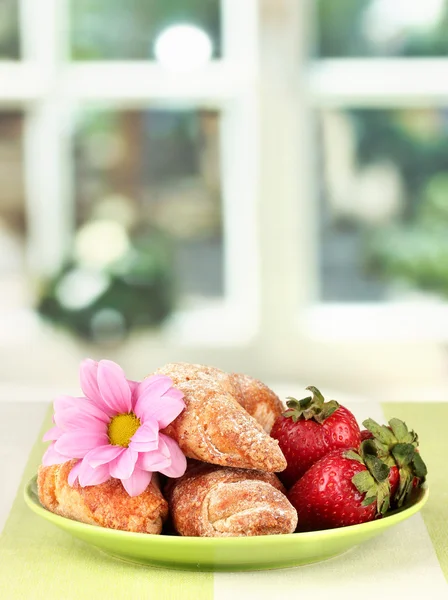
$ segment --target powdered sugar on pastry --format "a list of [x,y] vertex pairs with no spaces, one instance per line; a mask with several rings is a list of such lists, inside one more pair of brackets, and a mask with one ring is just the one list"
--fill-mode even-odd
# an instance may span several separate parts
[[283,413],[283,407],[281,402],[277,395],[267,386],[262,382],[244,374],[236,373],[231,373],[229,376],[235,390],[236,398],[240,404],[269,434],[275,421]]
[[271,472],[278,472],[286,469],[286,462],[277,442],[266,433],[261,425],[243,409],[235,398],[234,387],[229,375],[213,367],[184,363],[170,363],[159,369],[157,373],[169,376],[177,387],[184,393],[185,409],[163,432],[177,441],[181,449],[187,457],[218,465],[261,470]]
[[297,524],[297,513],[283,493],[284,489],[275,475],[252,470],[222,468],[209,465],[195,465],[181,479],[170,482],[167,491],[174,527],[183,536],[219,537],[267,535],[293,533]]

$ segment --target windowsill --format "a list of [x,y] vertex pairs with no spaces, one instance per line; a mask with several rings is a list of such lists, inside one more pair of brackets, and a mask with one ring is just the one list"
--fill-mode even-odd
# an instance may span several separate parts
[[428,301],[424,302],[395,302],[387,304],[323,303],[315,305],[308,310],[304,322],[304,330],[308,336],[317,341],[337,340],[372,341],[419,341],[448,342],[448,304],[440,301]]
[[[251,341],[256,331],[256,320],[236,307],[220,301],[209,301],[199,308],[189,308],[175,312],[161,330],[142,329],[130,335],[129,339],[146,337],[154,342],[175,347],[214,347],[243,346]],[[37,314],[30,308],[8,308],[0,311],[0,348],[11,348],[45,340],[54,337],[66,336],[72,344],[77,339],[60,328],[54,328],[41,320]]]

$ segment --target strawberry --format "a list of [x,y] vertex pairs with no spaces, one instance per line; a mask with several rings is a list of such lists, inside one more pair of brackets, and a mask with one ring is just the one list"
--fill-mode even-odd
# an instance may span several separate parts
[[395,465],[390,466],[390,471],[388,479],[390,487],[391,503],[392,504],[394,503],[394,499],[397,493],[399,485],[400,479],[399,468]]
[[288,410],[277,419],[271,431],[271,436],[278,440],[281,449],[287,461],[287,468],[278,475],[286,487],[290,487],[318,460],[332,450],[338,448],[358,448],[360,444],[360,430],[355,418],[351,412],[333,399],[326,403],[320,391],[311,385],[306,389],[311,391],[312,395],[300,401],[290,397],[287,402]]
[[388,426],[380,425],[372,419],[367,419],[363,423],[370,435],[361,433],[364,440],[361,445],[362,452],[374,455],[390,467],[391,503],[393,507],[399,508],[408,502],[414,490],[422,485],[425,480],[427,469],[425,464],[420,455],[418,448],[418,435],[413,431],[409,431],[405,423],[395,418],[390,420]]
[[361,440],[362,443],[364,440],[373,438],[373,434],[369,431],[366,429],[362,430],[361,430],[360,434]]
[[389,507],[390,491],[388,480],[389,467],[376,457],[369,455],[362,457],[353,450],[337,449],[329,453],[314,464],[294,485],[288,493],[288,499],[298,512],[298,531],[309,531],[335,528],[367,522],[385,514]]

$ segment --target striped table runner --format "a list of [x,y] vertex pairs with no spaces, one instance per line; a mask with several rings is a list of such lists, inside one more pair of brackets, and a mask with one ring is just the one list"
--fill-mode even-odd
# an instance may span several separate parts
[[[44,447],[40,440],[42,430],[46,430],[47,422],[38,433],[39,423],[35,426],[36,443],[30,453],[16,497],[12,504],[0,541],[0,599],[5,600],[56,600],[118,598],[126,599],[157,598],[163,599],[180,598],[200,600],[249,599],[309,598],[334,600],[360,597],[364,600],[403,598],[421,598],[424,593],[436,600],[448,600],[448,491],[447,468],[441,463],[448,454],[448,439],[445,435],[445,425],[448,421],[448,403],[432,404],[401,403],[377,405],[365,402],[347,405],[360,421],[369,416],[380,421],[396,416],[404,420],[420,434],[422,454],[429,467],[430,499],[422,512],[389,531],[342,556],[323,563],[284,570],[242,573],[193,573],[144,567],[113,560],[40,519],[26,507],[21,495],[24,485],[36,472]],[[2,419],[4,405],[0,405],[0,432],[15,425]],[[11,462],[15,457],[5,455]]]

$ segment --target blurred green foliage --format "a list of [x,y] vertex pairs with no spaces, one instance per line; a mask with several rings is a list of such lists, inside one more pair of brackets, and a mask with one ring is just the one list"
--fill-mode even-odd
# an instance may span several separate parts
[[[390,39],[383,42],[375,42],[366,35],[365,16],[377,0],[316,0],[316,52],[318,56],[327,58],[381,56],[385,55],[422,57],[427,56],[444,56],[448,54],[448,2],[446,2],[440,18],[434,27],[426,28],[405,28]],[[412,2],[409,1],[409,11],[413,10]],[[394,0],[389,0],[390,4],[394,4]],[[422,3],[426,0],[416,0]]]
[[18,0],[0,0],[0,60],[6,59],[11,60],[15,60],[20,58],[20,46],[19,23],[19,4]]
[[[131,237],[131,246],[126,254],[110,265],[101,269],[90,269],[86,271],[84,266],[78,263],[74,252],[57,274],[43,284],[37,310],[47,320],[53,324],[61,327],[82,338],[97,343],[120,342],[133,330],[142,327],[157,327],[167,318],[173,309],[175,297],[171,247],[164,236],[154,230],[145,230]],[[69,296],[65,302],[61,289],[67,277],[83,270],[88,273],[89,278],[108,281],[100,293],[92,295],[91,301],[81,303],[78,307]],[[78,286],[83,287],[81,276]],[[73,296],[78,292],[75,288]]]
[[411,224],[407,226],[395,224],[376,231],[370,238],[368,247],[370,266],[377,269],[383,274],[390,278],[403,281],[412,286],[429,292],[433,292],[448,298],[448,172],[437,174],[429,179],[422,192],[422,196],[417,206],[415,218]]

